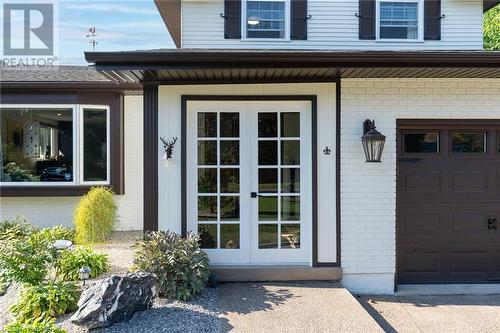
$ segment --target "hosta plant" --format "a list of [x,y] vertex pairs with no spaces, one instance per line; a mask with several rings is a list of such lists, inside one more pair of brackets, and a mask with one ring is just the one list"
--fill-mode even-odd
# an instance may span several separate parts
[[8,324],[3,328],[2,333],[67,333],[67,331],[61,328],[54,324],[54,320],[44,320],[46,321],[28,323],[24,323],[17,321],[12,322]]
[[56,263],[57,277],[66,281],[76,281],[80,279],[80,275],[79,270],[83,267],[89,267],[91,270],[90,277],[94,278],[109,270],[109,264],[107,255],[95,252],[92,247],[78,247],[74,249],[62,251]]
[[159,294],[164,297],[173,299],[184,300],[188,300],[195,294],[203,290],[208,279],[209,275],[209,262],[207,254],[200,249],[198,237],[190,233],[184,238],[175,233],[167,231],[159,231],[146,234],[144,240],[136,242],[135,249],[134,270],[156,274],[157,278],[157,283]]
[[85,244],[100,243],[105,241],[112,231],[115,225],[117,218],[117,205],[112,190],[104,187],[93,187],[88,193],[81,198],[76,208],[74,216],[74,222],[76,234],[76,242],[79,244]]
[[19,323],[29,323],[42,321],[57,317],[66,313],[71,312],[76,310],[80,292],[76,284],[71,282],[53,281],[44,281],[36,285],[24,285],[17,303],[11,306],[10,310]]
[[26,220],[20,217],[11,220],[7,219],[0,222],[0,241],[7,241],[27,237],[32,234],[35,230]]
[[0,242],[0,266],[6,276],[10,279],[21,283],[36,284],[40,283],[45,279],[54,260],[54,250],[44,237],[39,232],[34,232],[26,238],[18,238]]
[[70,228],[61,225],[57,225],[52,227],[42,229],[38,231],[41,237],[45,238],[49,245],[53,244],[57,240],[68,240],[74,242],[75,240],[75,233],[74,229]]

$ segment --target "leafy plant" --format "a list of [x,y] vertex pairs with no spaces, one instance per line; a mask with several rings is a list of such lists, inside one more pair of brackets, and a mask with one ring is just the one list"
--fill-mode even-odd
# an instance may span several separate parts
[[484,48],[491,50],[500,50],[500,5],[495,6],[497,7],[492,8],[485,13],[483,22],[484,38]]
[[19,217],[12,220],[7,219],[0,222],[0,240],[4,241],[5,240],[10,240],[22,238],[27,237],[33,233],[35,229],[23,218]]
[[53,244],[56,240],[69,240],[73,242],[75,241],[75,231],[72,229],[61,225],[57,225],[52,227],[48,228],[41,229],[39,232],[41,237],[43,237],[49,244]]
[[52,281],[44,281],[37,285],[25,285],[20,295],[18,302],[9,309],[14,315],[16,319],[20,323],[28,323],[44,321],[76,310],[80,292],[76,285],[72,282]]
[[117,205],[112,190],[102,187],[93,187],[87,194],[82,197],[75,211],[74,220],[76,235],[76,242],[80,244],[88,244],[104,242],[112,231],[116,222],[117,216]]
[[0,296],[3,296],[6,292],[11,283],[11,279],[5,270],[1,270],[0,273]]
[[109,264],[107,255],[95,252],[91,247],[79,247],[72,250],[66,250],[61,252],[55,266],[57,270],[57,276],[66,281],[76,281],[80,279],[80,275],[79,271],[82,267],[86,266],[91,269],[90,277],[94,278],[103,273],[109,270]]
[[55,325],[53,320],[45,320],[47,321],[28,323],[24,323],[17,321],[7,324],[2,331],[2,333],[67,333],[67,331]]
[[175,233],[167,231],[149,232],[142,241],[139,241],[134,245],[135,249],[134,269],[140,271],[152,273],[157,276],[157,282],[160,295],[169,298],[181,300],[188,300],[195,294],[203,290],[208,279],[209,275],[209,262],[207,254],[200,249],[198,236],[190,233],[185,239]]
[[0,242],[0,266],[9,278],[20,283],[37,284],[42,282],[48,274],[50,265],[54,259],[54,251],[45,238],[39,232],[34,232],[26,238],[18,238]]

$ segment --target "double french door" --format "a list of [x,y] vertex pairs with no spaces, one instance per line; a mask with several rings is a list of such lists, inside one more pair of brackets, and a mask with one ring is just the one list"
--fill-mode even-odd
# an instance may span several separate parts
[[275,264],[286,263],[309,264],[311,260],[311,223],[312,219],[311,170],[311,104],[305,101],[189,101],[187,111],[187,164],[188,168],[187,195],[187,208],[188,228],[199,235],[201,246],[208,254],[213,264]]

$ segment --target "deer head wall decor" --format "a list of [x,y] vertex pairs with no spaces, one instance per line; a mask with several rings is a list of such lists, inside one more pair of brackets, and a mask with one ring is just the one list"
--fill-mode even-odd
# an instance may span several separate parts
[[168,164],[168,160],[172,158],[173,150],[173,148],[177,140],[177,137],[173,137],[171,141],[165,141],[167,140],[163,137],[160,137],[161,142],[162,141],[164,149],[164,159]]

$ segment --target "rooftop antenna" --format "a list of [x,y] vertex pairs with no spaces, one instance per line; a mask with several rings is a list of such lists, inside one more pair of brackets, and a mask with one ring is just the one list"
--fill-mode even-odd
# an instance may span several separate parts
[[96,33],[96,28],[94,27],[89,27],[88,31],[90,32],[85,36],[88,38],[89,38],[89,42],[92,46],[93,52],[95,52],[95,49],[97,44],[96,37],[98,36]]

